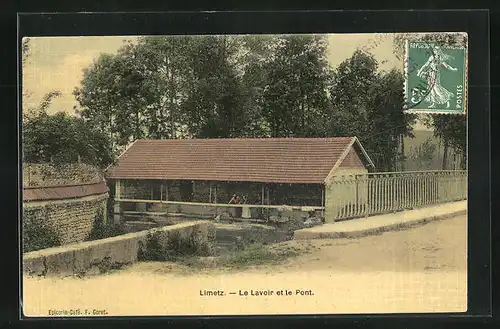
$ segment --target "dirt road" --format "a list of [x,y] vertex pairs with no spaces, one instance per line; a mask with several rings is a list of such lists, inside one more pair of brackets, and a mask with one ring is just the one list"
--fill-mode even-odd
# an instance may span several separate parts
[[[462,312],[466,310],[466,216],[460,216],[408,230],[385,233],[381,235],[354,239],[299,241],[292,241],[280,244],[277,248],[295,248],[306,251],[296,258],[286,261],[283,265],[255,268],[238,273],[215,270],[193,271],[187,274],[174,264],[158,263],[141,263],[114,273],[82,279],[71,278],[63,279],[24,278],[24,309],[26,315],[45,316],[63,310],[82,315],[88,314],[123,315],[169,315],[294,314],[357,313]],[[213,295],[212,291],[223,291],[222,295]]]

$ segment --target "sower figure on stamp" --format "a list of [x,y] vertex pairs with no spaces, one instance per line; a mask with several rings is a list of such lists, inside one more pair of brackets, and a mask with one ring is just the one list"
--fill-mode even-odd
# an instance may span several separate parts
[[441,68],[443,67],[452,71],[457,71],[457,68],[455,68],[446,63],[447,60],[453,59],[453,57],[444,53],[439,46],[434,46],[434,53],[429,58],[425,64],[421,67],[417,73],[418,76],[426,80],[428,85],[429,91],[424,100],[431,105],[428,106],[432,108],[438,105],[446,104],[447,109],[450,107],[450,101],[455,95],[441,85]]

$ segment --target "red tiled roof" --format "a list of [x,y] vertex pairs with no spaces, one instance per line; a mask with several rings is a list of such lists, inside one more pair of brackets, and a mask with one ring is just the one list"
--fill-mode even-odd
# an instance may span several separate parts
[[105,181],[96,183],[76,185],[59,186],[41,187],[23,187],[23,202],[38,201],[78,198],[87,196],[108,193],[109,189]]
[[[322,183],[345,151],[357,139],[353,137],[344,137],[340,138],[280,138],[258,139],[202,139],[180,140],[137,140],[118,160],[116,164],[107,170],[107,177],[113,179],[146,179],[238,181],[286,183]],[[360,153],[361,158],[366,156]]]
[[355,148],[351,148],[344,160],[342,162],[340,166],[342,168],[365,168],[365,164],[362,160],[362,155],[357,152],[356,152]]

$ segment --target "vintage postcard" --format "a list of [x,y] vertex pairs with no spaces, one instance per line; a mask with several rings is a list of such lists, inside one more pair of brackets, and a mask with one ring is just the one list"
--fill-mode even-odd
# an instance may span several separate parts
[[33,37],[22,40],[22,154],[22,313],[27,317],[67,317],[418,313],[467,312],[467,33],[430,33],[322,34]]

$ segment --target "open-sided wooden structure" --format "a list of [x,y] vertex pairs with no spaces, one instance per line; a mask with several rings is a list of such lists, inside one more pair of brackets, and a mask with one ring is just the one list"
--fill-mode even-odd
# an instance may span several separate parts
[[[341,138],[279,138],[257,139],[196,139],[174,140],[138,140],[121,155],[116,164],[107,169],[107,177],[114,190],[114,197],[120,210],[124,203],[133,204],[155,204],[170,205],[169,212],[188,212],[198,213],[216,207],[233,209],[233,216],[253,217],[262,215],[262,209],[284,208],[308,208],[324,212],[326,199],[336,192],[324,187],[343,175],[366,175],[373,163],[356,137],[343,137]],[[234,205],[228,204],[234,194],[245,200],[244,204]],[[261,209],[258,213],[249,213],[246,208],[257,210]],[[357,198],[361,192],[356,191]]]

